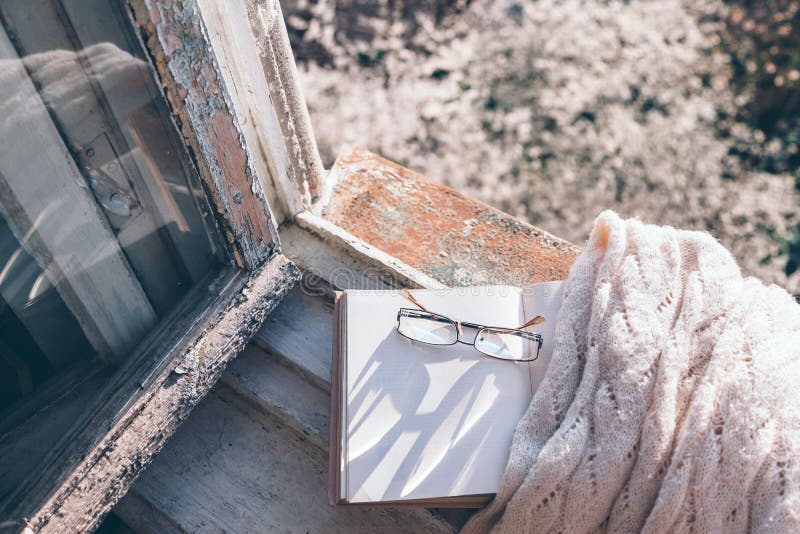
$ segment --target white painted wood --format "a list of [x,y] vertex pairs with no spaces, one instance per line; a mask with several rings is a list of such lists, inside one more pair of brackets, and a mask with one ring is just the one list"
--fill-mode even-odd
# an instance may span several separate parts
[[330,300],[309,294],[299,285],[294,287],[272,314],[267,319],[252,340],[266,350],[282,358],[297,369],[319,387],[328,391],[330,387],[330,374],[332,339],[332,322],[333,308]]
[[296,215],[296,225],[286,225],[280,229],[281,241],[284,253],[300,267],[306,276],[310,275],[328,280],[335,289],[381,289],[406,287],[415,288],[445,288],[444,284],[363,241],[324,219],[308,212],[304,212]]
[[257,51],[263,72],[269,83],[271,101],[281,131],[288,155],[289,171],[302,197],[304,206],[308,210],[317,201],[324,172],[305,101],[300,85],[293,54],[291,47],[280,4],[277,0],[240,0],[246,11],[253,43]]
[[209,38],[226,84],[230,89],[230,96],[244,134],[246,143],[251,149],[249,153],[260,181],[278,224],[304,210],[304,202],[300,191],[290,175],[290,165],[286,141],[283,136],[272,103],[269,84],[262,67],[249,24],[244,4],[240,1],[220,2],[213,0],[198,0]]
[[243,399],[251,403],[257,411],[271,414],[288,426],[292,428],[322,450],[328,450],[328,424],[330,413],[330,401],[328,393],[308,381],[294,369],[283,364],[278,356],[266,352],[257,346],[252,345],[247,348],[230,364],[221,378],[222,382]]
[[268,414],[244,412],[239,406],[227,402],[213,391],[193,412],[190,418],[176,433],[130,491],[139,502],[128,508],[128,496],[120,502],[115,511],[124,521],[142,509],[142,501],[168,518],[176,527],[173,531],[198,532],[267,532],[430,533],[451,531],[451,527],[424,510],[358,509],[336,508],[328,506],[326,492],[327,456],[323,451]]
[[69,430],[56,436],[50,453],[0,506],[5,516],[15,518],[27,517],[36,532],[90,531],[129,488],[140,473],[217,380],[227,362],[242,350],[255,331],[299,278],[299,271],[284,256],[276,254],[257,272],[248,274],[227,270],[195,289],[168,320],[162,323],[98,392],[97,401],[84,406],[84,413]]
[[89,340],[100,355],[118,361],[138,342],[156,321],[156,314],[92,198],[91,193],[69,154],[4,30],[0,30],[0,60],[3,64],[0,80],[4,100],[2,107],[3,148],[0,152],[0,201],[4,217],[14,233],[51,279],[70,310],[77,318]]

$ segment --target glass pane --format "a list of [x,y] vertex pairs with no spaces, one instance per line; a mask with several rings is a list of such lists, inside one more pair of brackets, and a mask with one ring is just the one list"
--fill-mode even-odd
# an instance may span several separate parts
[[485,354],[498,358],[512,360],[533,360],[537,358],[540,345],[538,339],[532,336],[516,331],[510,331],[486,328],[480,331],[475,340],[475,348]]
[[403,335],[413,340],[436,345],[450,345],[457,342],[458,334],[457,328],[455,324],[452,320],[433,314],[425,312],[402,309],[398,316],[398,331]]
[[102,364],[118,364],[200,279],[220,265],[223,257],[202,188],[187,161],[185,151],[121,2],[94,0],[8,0],[0,3],[0,170],[0,408],[5,408],[77,363],[95,359]]

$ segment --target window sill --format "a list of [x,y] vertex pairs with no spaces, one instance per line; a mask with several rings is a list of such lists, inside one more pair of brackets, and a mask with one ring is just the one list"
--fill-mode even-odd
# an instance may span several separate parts
[[363,149],[355,148],[339,156],[329,176],[330,195],[326,203],[314,209],[327,221],[376,248],[448,286],[491,284],[507,284],[519,286],[565,278],[579,250],[570,243],[445,186],[432,182],[423,176]]
[[[325,205],[316,206],[317,214],[305,211],[280,229],[282,252],[304,271],[304,286],[296,286],[257,332],[247,349],[224,371],[220,383],[192,415],[114,511],[135,528],[157,525],[166,530],[185,531],[216,526],[246,530],[269,524],[278,529],[325,530],[334,525],[352,531],[419,531],[440,532],[459,528],[472,511],[441,510],[432,515],[424,510],[344,510],[328,507],[325,496],[325,474],[329,401],[332,310],[329,290],[349,288],[433,287],[488,283],[528,284],[565,277],[578,251],[577,247],[366,151],[356,149],[340,157],[331,173],[331,194]],[[220,446],[218,427],[224,430],[224,443]],[[291,504],[304,501],[302,510]]]

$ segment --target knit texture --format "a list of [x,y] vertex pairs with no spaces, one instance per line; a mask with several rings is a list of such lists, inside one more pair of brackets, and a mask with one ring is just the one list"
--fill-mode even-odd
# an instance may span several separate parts
[[545,377],[515,432],[502,486],[493,502],[467,522],[463,532],[726,532],[759,531],[800,533],[800,306],[781,288],[743,277],[729,253],[708,234],[648,225],[606,211],[598,217],[588,243],[571,270],[556,327],[554,353]]

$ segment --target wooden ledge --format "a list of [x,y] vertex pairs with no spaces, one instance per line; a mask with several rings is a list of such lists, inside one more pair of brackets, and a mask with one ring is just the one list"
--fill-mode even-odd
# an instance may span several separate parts
[[134,481],[219,378],[227,363],[241,351],[266,318],[299,279],[298,268],[282,255],[276,254],[255,271],[250,272],[227,268],[196,287],[101,387],[100,393],[86,406],[76,423],[60,436],[52,436],[53,444],[47,456],[0,504],[3,520],[12,519],[26,532],[49,533],[92,531],[111,508],[128,490]]
[[332,193],[324,206],[317,209],[325,219],[354,236],[449,286],[488,284],[508,284],[518,286],[565,278],[579,251],[574,245],[485,204],[465,196],[448,187],[433,182],[421,175],[363,149],[355,148],[340,155],[328,177]]

